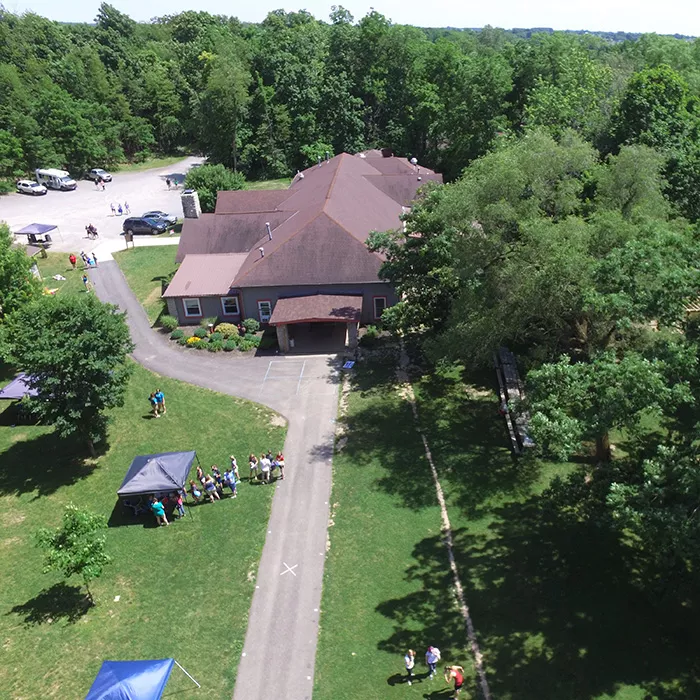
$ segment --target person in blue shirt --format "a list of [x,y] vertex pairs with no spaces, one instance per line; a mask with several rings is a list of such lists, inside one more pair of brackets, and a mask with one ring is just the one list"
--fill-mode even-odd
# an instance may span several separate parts
[[160,414],[165,414],[166,412],[165,401],[163,392],[159,389],[157,389],[155,395],[156,400],[157,404],[157,409]]
[[237,484],[235,475],[233,470],[234,469],[230,468],[225,471],[223,477],[224,484],[228,485],[230,488],[232,493],[231,498],[236,498],[237,494],[237,489],[236,491]]

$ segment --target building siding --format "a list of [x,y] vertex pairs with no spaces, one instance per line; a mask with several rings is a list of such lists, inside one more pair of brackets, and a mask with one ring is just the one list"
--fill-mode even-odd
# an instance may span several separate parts
[[181,325],[198,325],[202,318],[215,317],[222,321],[237,323],[245,318],[254,318],[259,321],[258,308],[258,301],[270,301],[273,310],[278,298],[311,295],[320,293],[340,295],[363,295],[361,324],[375,324],[373,298],[378,297],[387,297],[387,307],[393,305],[398,301],[392,285],[382,282],[351,285],[289,286],[245,288],[241,290],[233,290],[227,296],[238,295],[241,314],[222,316],[221,296],[199,298],[202,317],[185,317],[182,298],[168,299],[168,309],[172,313],[171,300],[176,308],[176,315]]

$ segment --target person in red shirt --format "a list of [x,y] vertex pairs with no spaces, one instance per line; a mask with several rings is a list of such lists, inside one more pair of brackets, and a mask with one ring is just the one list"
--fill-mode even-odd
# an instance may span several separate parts
[[445,667],[445,681],[449,684],[454,678],[455,686],[455,693],[453,697],[456,698],[459,696],[464,684],[464,671],[463,667],[456,665]]
[[72,252],[69,256],[69,261],[72,266],[73,269],[76,269],[77,258],[76,257]]

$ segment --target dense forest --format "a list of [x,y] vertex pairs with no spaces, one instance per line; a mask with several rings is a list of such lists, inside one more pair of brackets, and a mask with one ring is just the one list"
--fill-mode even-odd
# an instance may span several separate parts
[[619,42],[590,34],[510,32],[487,27],[481,30],[422,29],[394,24],[374,10],[357,22],[343,7],[334,7],[327,22],[303,12],[271,12],[261,24],[242,24],[238,19],[191,11],[139,24],[110,5],[102,3],[94,24],[59,24],[33,14],[0,13],[0,177],[11,179],[40,166],[61,166],[78,175],[87,168],[145,159],[152,153],[169,153],[184,149],[199,151],[252,179],[285,176],[314,162],[319,154],[385,146],[443,172],[448,181],[457,177],[470,162],[507,140],[540,126],[556,136],[571,128],[604,155],[617,152],[621,144],[640,143],[663,151],[673,200],[694,219],[697,207],[691,194],[700,176],[698,96],[700,92],[700,43],[654,35]]

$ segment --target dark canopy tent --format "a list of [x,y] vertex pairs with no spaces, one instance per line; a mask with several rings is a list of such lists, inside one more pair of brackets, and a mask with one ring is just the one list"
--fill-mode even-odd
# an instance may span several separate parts
[[121,486],[117,492],[119,496],[132,496],[169,491],[183,488],[187,480],[191,466],[196,457],[196,451],[188,451],[136,456],[133,460]]
[[199,684],[174,659],[131,661],[104,661],[96,678],[87,695],[85,700],[159,700],[163,693],[172,669],[175,664],[200,688]]
[[21,399],[26,395],[31,396],[36,396],[38,392],[30,386],[28,382],[30,377],[24,373],[21,373],[14,378],[11,382],[0,391],[0,399],[16,400]]
[[26,226],[20,230],[15,233],[20,234],[24,234],[26,235],[33,234],[35,235],[44,234],[57,229],[58,228],[56,225],[52,225],[33,223]]

